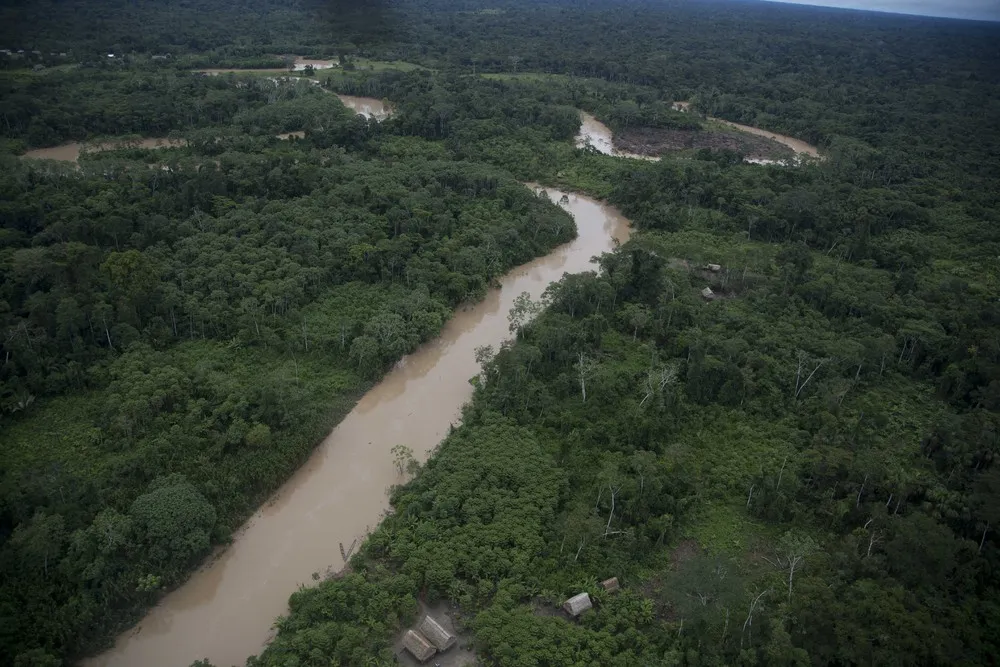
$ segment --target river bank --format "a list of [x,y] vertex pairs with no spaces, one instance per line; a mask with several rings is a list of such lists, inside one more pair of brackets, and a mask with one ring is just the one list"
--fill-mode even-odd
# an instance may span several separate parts
[[[728,149],[746,155],[746,161],[757,164],[790,163],[804,155],[813,158],[820,158],[818,147],[797,139],[765,130],[710,117],[705,118],[709,125],[708,130],[672,130],[646,127],[632,128],[617,134],[591,114],[581,111],[581,131],[577,138],[577,147],[583,147],[589,145],[603,154],[636,159],[657,160],[661,154],[683,150],[695,150],[704,148],[712,150]],[[677,110],[689,111],[688,103],[683,103]]]

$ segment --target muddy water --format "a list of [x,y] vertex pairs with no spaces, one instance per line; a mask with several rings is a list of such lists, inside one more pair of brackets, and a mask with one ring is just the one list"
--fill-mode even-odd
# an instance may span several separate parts
[[386,119],[391,113],[391,108],[382,101],[374,98],[336,94],[343,104],[357,113],[367,118],[373,118],[378,121]]
[[615,148],[613,142],[613,133],[608,127],[599,121],[591,114],[581,111],[581,128],[576,138],[576,145],[579,149],[590,145],[602,154],[628,158],[655,161],[659,158],[620,151]]
[[[229,73],[278,73],[290,71],[286,66],[281,68],[265,68],[259,69],[237,68],[211,68],[192,70],[193,72],[211,75],[217,75]],[[300,56],[296,56],[292,65],[292,71],[304,71],[307,66],[312,65],[315,70],[335,68],[339,65],[334,60],[322,60],[308,59]]]
[[297,56],[293,68],[296,71],[304,71],[306,67],[311,65],[316,70],[333,68],[338,66],[336,62],[331,60],[318,60],[302,58]]
[[708,119],[738,130],[759,136],[768,138],[787,146],[797,153],[803,153],[818,158],[819,154],[818,148],[801,140],[762,129],[744,125],[721,119],[708,117]]
[[64,144],[54,147],[37,149],[25,152],[22,157],[40,159],[46,159],[77,162],[82,150],[99,151],[128,147],[151,149],[155,148],[178,147],[186,145],[186,141],[182,139],[147,138],[135,141],[110,142],[97,144],[78,143],[76,142]]
[[[460,408],[472,395],[468,380],[479,372],[473,355],[477,346],[498,344],[508,337],[508,313],[517,295],[526,291],[536,298],[564,273],[593,269],[590,258],[613,247],[613,240],[625,241],[629,235],[628,223],[616,211],[586,197],[568,194],[568,203],[560,204],[576,218],[579,237],[546,256],[517,268],[503,278],[501,289],[491,290],[484,301],[457,313],[447,324],[439,337],[408,356],[357,404],[353,411],[336,427],[305,464],[248,523],[221,557],[197,571],[185,585],[164,598],[134,630],[120,637],[114,649],[85,663],[86,667],[178,667],[206,657],[220,667],[238,664],[263,648],[275,618],[286,611],[287,598],[301,584],[312,584],[311,574],[342,567],[339,544],[347,548],[377,524],[387,507],[387,488],[400,481],[392,462],[391,447],[402,443],[412,448],[416,457],[422,461],[460,418]],[[550,189],[547,194],[557,203],[565,193]]]
[[82,148],[85,144],[77,143],[68,143],[53,147],[36,149],[25,152],[22,156],[27,158],[57,160],[64,161],[77,162]]
[[[30,158],[77,162],[81,153],[85,149],[92,152],[97,152],[125,147],[132,147],[150,149],[169,147],[182,147],[186,145],[186,140],[182,139],[147,138],[137,141],[110,142],[95,144],[79,143],[75,142],[63,144],[55,147],[36,149],[25,152],[22,157]],[[305,137],[305,131],[294,131],[275,135],[278,139],[287,140],[294,137],[300,139]]]

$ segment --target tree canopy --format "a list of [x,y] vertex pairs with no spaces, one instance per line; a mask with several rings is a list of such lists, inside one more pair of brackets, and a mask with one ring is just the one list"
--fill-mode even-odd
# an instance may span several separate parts
[[[566,212],[523,185],[526,180],[590,195],[617,207],[634,224],[633,240],[600,258],[598,271],[563,277],[538,304],[522,299],[510,317],[512,341],[478,355],[485,367],[463,419],[424,468],[391,495],[394,511],[367,539],[346,572],[296,593],[271,645],[250,665],[391,664],[393,635],[414,618],[420,602],[449,601],[481,660],[495,665],[988,664],[999,654],[997,468],[1000,398],[996,257],[1000,256],[1000,68],[996,25],[739,2],[372,2],[354,9],[302,1],[92,2],[8,3],[0,13],[0,135],[0,663],[49,667],[96,652],[230,536],[388,367],[439,332],[455,307],[481,297],[505,272],[574,238]],[[624,159],[573,146],[583,109],[617,132],[719,134],[714,116],[817,143],[823,158],[792,166],[747,164],[742,146],[666,151],[657,162]],[[351,114],[331,92],[385,98],[393,114],[381,123]],[[20,154],[69,141],[90,142],[76,164],[41,161]],[[596,607],[573,622],[553,610],[582,590]],[[336,60],[330,70],[287,72],[288,53]],[[617,575],[623,590],[611,595],[596,582]],[[281,71],[191,72],[210,67]]]

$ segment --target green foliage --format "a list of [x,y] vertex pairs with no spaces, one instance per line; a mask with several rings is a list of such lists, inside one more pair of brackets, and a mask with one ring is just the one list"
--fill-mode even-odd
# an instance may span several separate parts
[[210,544],[210,535],[216,521],[216,512],[209,502],[188,482],[181,475],[174,475],[152,484],[149,492],[138,497],[133,503],[129,513],[132,519],[138,545],[151,561],[183,564],[205,554]]
[[[462,424],[414,479],[393,492],[394,510],[351,561],[354,572],[296,593],[274,641],[251,665],[389,664],[393,634],[413,620],[420,597],[459,604],[482,660],[495,664],[989,664],[999,648],[997,474],[1000,353],[996,339],[1000,132],[994,26],[750,4],[689,3],[585,4],[515,3],[457,9],[438,0],[344,8],[301,3],[142,3],[114,1],[98,17],[86,3],[17,3],[0,11],[4,43],[31,41],[42,53],[2,59],[0,82],[0,430],[0,662],[47,667],[96,649],[112,631],[176,583],[285,479],[373,379],[440,330],[455,305],[480,297],[505,271],[573,238],[567,215],[514,180],[533,180],[587,192],[620,207],[638,230],[629,244],[599,259],[601,272],[566,277],[547,291],[544,311],[520,299],[510,323],[517,340],[476,354],[484,366]],[[620,130],[700,130],[704,113],[820,143],[824,160],[795,168],[741,164],[735,155],[703,152],[646,164],[573,148],[582,108]],[[153,152],[135,142],[82,156],[79,167],[17,160],[7,153],[107,135],[178,136],[187,142]],[[259,75],[191,76],[198,66],[282,68],[278,52],[339,58],[340,69],[285,81]],[[393,117],[379,124],[348,113],[329,91],[391,99]],[[576,622],[554,616],[554,606],[585,589],[596,606]],[[613,574],[625,584],[620,594],[606,595],[595,582]],[[273,135],[294,130],[306,137],[284,142]],[[671,109],[678,99],[692,102],[691,114]]]
[[415,583],[404,575],[391,575],[382,571],[367,574],[349,574],[325,581],[315,588],[303,589],[293,595],[289,601],[290,615],[277,620],[278,635],[268,648],[270,654],[248,660],[248,667],[264,667],[276,659],[282,664],[297,664],[306,667],[319,667],[331,664],[392,664],[393,650],[387,634],[405,622],[413,620],[417,609],[416,601],[410,592]]

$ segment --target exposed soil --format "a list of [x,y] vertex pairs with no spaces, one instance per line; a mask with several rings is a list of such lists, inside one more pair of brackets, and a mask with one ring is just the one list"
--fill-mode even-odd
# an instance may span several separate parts
[[687,539],[680,542],[670,555],[672,565],[675,570],[680,566],[700,553],[701,549],[696,540],[692,539]]
[[781,160],[794,158],[795,154],[789,147],[770,139],[736,131],[698,130],[680,130],[641,127],[628,129],[614,135],[614,146],[620,151],[649,156],[654,156],[673,151],[705,149],[720,151],[729,150],[737,152],[751,159]]
[[532,611],[535,616],[546,617],[554,617],[572,621],[574,619],[559,605],[551,603],[541,598],[535,598],[532,602]]
[[[665,589],[667,583],[662,576],[656,576],[639,584],[639,589],[646,598],[652,601],[655,617],[670,622],[676,622],[678,618],[675,608],[668,602]],[[672,551],[670,555],[671,569],[675,571],[685,563],[701,553],[701,548],[695,539],[684,539]]]

